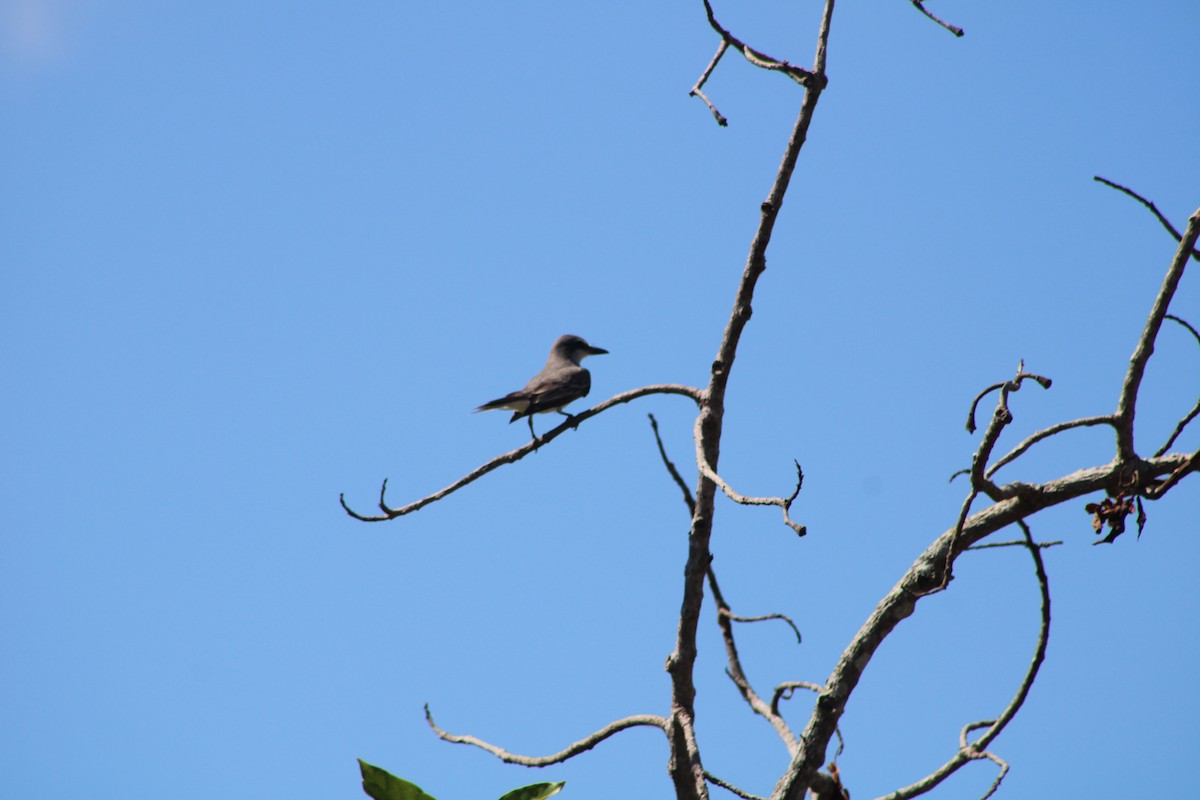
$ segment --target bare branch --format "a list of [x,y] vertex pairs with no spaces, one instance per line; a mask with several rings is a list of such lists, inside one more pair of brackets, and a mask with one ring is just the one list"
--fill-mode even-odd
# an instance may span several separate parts
[[977,397],[972,406],[967,425],[969,432],[974,430],[974,414],[976,406],[982,396],[997,388],[1000,390],[997,405],[979,447],[973,457],[970,474],[973,491],[985,493],[994,500],[999,500],[1012,492],[1008,490],[1001,490],[990,480],[985,471],[993,449],[1004,427],[1012,421],[1013,417],[1008,406],[1009,393],[1019,391],[1025,379],[1033,379],[1044,389],[1049,389],[1052,384],[1051,380],[1042,376],[1025,372],[1022,360],[1018,366],[1016,375],[1013,380],[991,386]]
[[1188,457],[1162,482],[1147,489],[1144,493],[1148,499],[1159,499],[1171,488],[1176,484],[1187,474],[1191,472],[1200,472],[1200,449]]
[[648,414],[658,450],[662,461],[669,474],[683,494],[683,498],[690,515],[695,509],[695,501],[691,491],[676,467],[667,454],[658,429],[657,421],[653,414]]
[[773,727],[790,754],[794,754],[797,744],[794,733],[779,713],[776,704],[768,705],[754,690],[743,670],[733,633],[731,622],[733,614],[721,591],[714,572],[710,564],[706,574],[718,611],[718,624],[721,629],[726,651],[728,663],[727,673],[753,711],[766,719]]
[[973,434],[976,430],[976,415],[978,404],[985,396],[993,391],[1001,390],[1000,402],[997,413],[1001,411],[1007,412],[1007,399],[1008,393],[1018,391],[1022,382],[1026,378],[1036,380],[1043,389],[1049,389],[1052,384],[1051,379],[1031,373],[1023,373],[1023,361],[1018,368],[1018,373],[1013,380],[996,383],[982,390],[974,399],[969,410],[966,431]]
[[1036,432],[1025,439],[1005,455],[992,464],[985,472],[986,477],[991,478],[1000,468],[1013,461],[1029,449],[1033,444],[1069,429],[1080,427],[1086,427],[1104,424],[1115,425],[1114,415],[1106,415],[1082,418],[1056,424]]
[[[1045,546],[1034,542],[1028,525],[1019,518],[1016,522],[1022,530],[1023,540],[1015,543],[1024,546],[1033,558],[1041,599],[1041,619],[1035,652],[1024,678],[1010,703],[997,719],[971,723],[965,726],[960,733],[960,749],[947,762],[925,778],[885,796],[879,800],[907,800],[930,791],[969,761],[986,758],[1001,766],[1000,774],[984,798],[990,797],[998,787],[1008,769],[1006,764],[996,756],[986,751],[987,746],[993,741],[1021,708],[1044,660],[1051,622],[1051,610],[1048,580],[1039,550]],[[968,734],[974,730],[987,727],[987,731],[974,742],[967,742]],[[1003,543],[995,546],[1006,546],[1014,543]],[[980,549],[988,545],[976,545]]]
[[1169,450],[1186,427],[1189,424],[1198,416],[1200,416],[1200,397],[1193,407],[1177,424],[1174,430],[1165,443],[1156,451],[1155,456],[1160,456]]
[[796,636],[798,644],[802,644],[802,637],[799,630],[791,618],[781,613],[773,613],[764,615],[748,617],[736,615],[726,611],[721,611],[721,613],[732,621],[742,623],[749,623],[773,620],[782,620],[792,629]]
[[[1194,406],[1177,424],[1174,430],[1165,443],[1156,451],[1155,455],[1159,456],[1167,452],[1184,430],[1200,413],[1200,397]],[[1172,314],[1166,314],[1164,318],[1175,321],[1189,331],[1200,344],[1200,333],[1191,325],[1182,319]]]
[[1143,332],[1131,357],[1129,366],[1122,388],[1115,417],[1116,421],[1118,456],[1123,460],[1137,459],[1134,444],[1134,421],[1137,396],[1146,365],[1154,349],[1155,341],[1189,257],[1195,254],[1194,247],[1200,234],[1200,210],[1196,210],[1190,218],[1175,255],[1146,322]]
[[1200,344],[1200,332],[1190,324],[1181,318],[1171,314],[1166,314],[1164,319],[1169,319],[1174,321],[1182,326],[1191,333],[1192,336],[1196,339],[1198,344]]
[[780,684],[775,688],[771,702],[771,706],[772,710],[778,713],[779,702],[791,699],[795,689],[805,689],[818,694],[823,691],[824,687],[818,684],[807,681],[789,681]]
[[698,96],[708,107],[719,126],[725,127],[728,123],[727,119],[721,114],[703,91],[702,88],[709,78],[718,63],[728,48],[729,44],[728,39],[722,38],[715,55],[689,93],[690,96]]
[[[791,519],[789,513],[791,505],[797,497],[803,482],[803,473],[798,462],[794,462],[797,470],[797,482],[796,489],[790,497],[750,497],[742,495],[737,492],[708,465],[704,459],[703,449],[697,444],[697,463],[701,474],[719,487],[728,498],[741,505],[773,505],[781,508],[785,524],[800,536],[804,536],[807,532],[805,527]],[[702,417],[698,419],[695,427],[699,428]],[[699,436],[696,437],[699,444]]]
[[[791,64],[784,60],[774,58],[747,45],[736,37],[716,20],[714,12],[709,0],[703,0],[710,26],[722,37],[723,42],[739,51],[751,64],[766,70],[781,72],[804,87],[810,86],[816,75],[808,70]],[[723,49],[719,49],[717,55],[706,72],[705,79],[723,53]]]
[[962,28],[951,24],[941,19],[930,12],[923,6],[923,0],[911,0],[912,4],[925,16],[957,37],[961,38],[965,32]]
[[346,513],[356,519],[366,522],[379,522],[394,519],[416,511],[453,493],[503,465],[516,462],[569,429],[574,429],[583,421],[612,407],[652,394],[673,394],[688,397],[698,404],[702,402],[704,397],[703,391],[694,387],[674,384],[660,384],[637,388],[614,396],[591,408],[573,415],[556,428],[544,434],[538,439],[492,459],[443,489],[401,507],[395,508],[388,505],[385,499],[387,480],[383,481],[379,501],[380,515],[364,515],[354,511],[346,502],[343,494],[339,495],[339,501]]
[[[704,395],[695,428],[698,458],[714,476],[718,470],[726,388],[742,332],[751,315],[751,304],[757,281],[766,268],[766,252],[822,90],[826,86],[825,64],[834,0],[826,0],[818,34],[811,79],[806,81],[803,100],[770,191],[761,207],[761,216],[735,297],[733,307],[712,365],[709,383]],[[666,662],[672,685],[671,712],[667,733],[672,747],[668,768],[677,798],[707,799],[708,787],[695,737],[695,665],[697,657],[696,641],[705,583],[712,556],[710,547],[716,483],[702,471],[695,495],[696,505],[688,540],[688,556],[684,570],[684,584],[675,646]],[[707,0],[705,4],[711,25],[720,32]],[[792,71],[793,78],[803,74]]]
[[[1010,541],[978,544],[965,548],[965,550],[980,550],[1005,547],[1011,547],[1016,546],[1027,547],[1028,545],[1025,541],[1017,540]],[[1065,544],[1060,540],[1036,543],[1036,547],[1044,549]]]
[[437,726],[432,717],[428,705],[425,705],[425,714],[427,723],[440,739],[453,743],[466,744],[485,750],[505,762],[530,767],[543,767],[562,762],[590,749],[619,731],[638,726],[654,727],[665,731],[668,722],[665,718],[655,715],[633,715],[613,722],[555,754],[541,757],[517,755],[470,735],[458,735],[449,733]]
[[[1109,180],[1100,176],[1094,176],[1093,180],[1101,183],[1117,190],[1136,200],[1152,212],[1163,226],[1177,242],[1181,242],[1182,236],[1166,217],[1161,213],[1155,204],[1127,187]],[[1200,251],[1193,249],[1190,256],[1194,259],[1200,260]]]
[[717,777],[705,769],[704,774],[707,780],[711,783],[727,790],[744,800],[766,800],[766,799],[743,790]]
[[[958,552],[977,543],[992,533],[1042,510],[1114,485],[1124,471],[1123,464],[1115,462],[1106,465],[1083,469],[1049,482],[1032,486],[969,516],[960,528],[957,524],[939,536],[914,562],[891,590],[880,601],[845,649],[828,678],[805,728],[799,737],[800,747],[788,770],[776,786],[772,796],[776,800],[798,800],[800,791],[823,762],[824,753],[847,701],[879,646],[901,621],[912,614],[921,597],[937,584],[951,546]],[[1141,466],[1148,479],[1172,473],[1193,459],[1197,462],[1193,469],[1200,469],[1199,453],[1194,456],[1175,454],[1145,460]]]

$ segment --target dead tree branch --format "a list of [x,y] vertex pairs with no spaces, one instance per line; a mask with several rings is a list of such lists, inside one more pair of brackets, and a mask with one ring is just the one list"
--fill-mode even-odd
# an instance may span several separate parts
[[645,726],[666,730],[667,719],[656,715],[633,715],[613,722],[557,753],[547,756],[526,756],[515,754],[473,736],[452,734],[438,727],[434,721],[427,704],[425,710],[426,720],[430,727],[440,739],[453,743],[466,744],[485,750],[505,762],[530,767],[543,767],[562,762],[574,756],[591,749],[604,740],[618,732],[632,727]]
[[[1051,622],[1051,605],[1048,581],[1040,551],[1043,546],[1034,542],[1028,525],[1022,520],[1017,520],[1024,538],[1019,544],[1025,547],[1033,559],[1041,600],[1041,618],[1035,652],[1025,675],[1012,700],[995,720],[972,723],[964,727],[960,735],[960,747],[953,757],[928,776],[910,785],[882,797],[878,800],[907,800],[930,791],[968,762],[986,757],[1001,766],[1001,772],[984,798],[994,793],[1007,771],[1007,765],[995,755],[988,752],[987,747],[1002,731],[1022,706],[1044,660]],[[971,731],[986,727],[987,731],[972,743],[966,738]]]
[[[1177,424],[1175,428],[1164,444],[1155,452],[1156,457],[1168,451],[1185,429],[1200,413],[1200,397],[1194,406]],[[1200,333],[1191,325],[1182,319],[1172,314],[1168,314],[1163,318],[1175,321],[1189,331],[1200,345]]]
[[721,787],[741,798],[744,800],[766,800],[766,799],[748,792],[721,779],[706,770],[705,775],[708,781],[714,785]]
[[[1141,195],[1127,187],[1097,175],[1093,177],[1094,181],[1101,183],[1117,190],[1136,200],[1152,212],[1163,226],[1178,243],[1183,237],[1167,218],[1160,212],[1155,203],[1146,199]],[[1190,256],[1194,259],[1200,260],[1200,251],[1193,249]]]
[[910,0],[914,6],[925,16],[957,37],[961,38],[965,32],[962,28],[951,24],[941,19],[929,11],[924,7],[923,0]]
[[[1115,485],[1125,470],[1120,463],[1114,462],[1107,465],[1083,469],[1052,481],[1037,485],[970,515],[961,527],[952,527],[932,542],[875,608],[843,652],[827,680],[808,723],[800,736],[801,747],[772,794],[773,800],[799,800],[810,778],[823,761],[825,750],[848,700],[878,647],[903,619],[912,614],[918,601],[933,587],[937,586],[948,556],[956,555],[994,532],[1045,509]],[[1200,456],[1174,454],[1146,460],[1143,469],[1151,479],[1185,469],[1190,472],[1200,471]]]
[[1067,430],[1080,427],[1087,427],[1104,424],[1115,425],[1115,420],[1113,414],[1104,415],[1077,419],[1053,425],[1032,434],[995,462],[985,472],[985,476],[990,479],[997,471],[1007,464],[1013,461],[1038,442]]
[[[802,86],[808,87],[820,76],[819,80],[824,83],[823,64],[818,69],[815,65],[812,71],[791,64],[784,60],[777,59],[751,47],[736,37],[716,20],[714,11],[709,0],[703,0],[708,20],[711,26],[721,37],[725,46],[731,46],[744,56],[750,63],[765,70],[781,72]],[[701,79],[706,80],[725,49],[721,47]]]
[[[737,649],[732,628],[733,615],[728,604],[721,593],[715,574],[710,565],[707,575],[709,584],[718,610],[718,621],[725,645],[728,663],[726,672],[753,711],[766,719],[773,727],[790,754],[794,753],[797,745],[794,733],[780,714],[776,704],[768,704],[755,692],[744,672]],[[795,626],[789,621],[795,631]]]
[[695,512],[695,500],[689,487],[668,455],[666,451],[659,432],[657,421],[653,414],[648,415],[658,450],[661,459],[670,476],[682,493],[684,501],[690,515]]
[[[795,491],[788,497],[750,497],[741,495],[729,486],[704,460],[704,455],[701,448],[697,446],[697,460],[700,473],[718,486],[726,496],[734,502],[743,505],[772,505],[781,508],[783,515],[784,523],[800,536],[804,536],[807,531],[805,527],[791,519],[789,513],[792,504],[798,495],[803,483],[803,472],[798,462],[794,462],[796,467],[797,475],[797,481]],[[699,427],[699,419],[696,426]]]
[[726,127],[728,122],[702,90],[713,71],[727,50],[730,42],[723,37],[714,56],[690,92],[688,96],[697,96],[706,104],[719,126]]
[[387,479],[383,481],[380,491],[378,506],[382,513],[378,515],[365,515],[355,511],[345,501],[344,493],[339,496],[339,501],[347,514],[358,520],[366,522],[378,522],[391,520],[414,512],[455,492],[503,465],[518,461],[568,430],[576,428],[581,422],[610,408],[652,394],[671,394],[685,396],[698,403],[702,402],[704,395],[702,391],[694,387],[674,384],[660,384],[642,387],[619,394],[587,410],[577,413],[557,427],[542,435],[539,440],[531,442],[492,459],[443,489],[400,507],[390,507],[386,501]]
[[[751,302],[758,279],[766,268],[766,250],[822,91],[827,82],[824,74],[834,0],[826,0],[818,33],[810,80],[803,81],[805,95],[769,194],[761,206],[761,216],[736,294],[733,308],[712,365],[710,381],[703,398],[695,429],[698,462],[706,465],[714,476],[718,470],[726,388],[742,332],[751,315]],[[701,473],[697,483],[676,643],[666,662],[672,685],[672,711],[667,730],[672,747],[668,768],[678,800],[708,800],[707,780],[695,736],[695,692],[694,671],[697,654],[696,640],[706,578],[712,558],[710,547],[716,484],[709,475]],[[737,46],[716,23],[710,3],[704,3],[711,24],[732,45]]]
[[1147,363],[1154,350],[1156,338],[1189,258],[1195,256],[1194,248],[1200,233],[1200,209],[1189,218],[1188,225],[1179,241],[1179,245],[1147,320],[1142,334],[1136,346],[1122,387],[1115,417],[1118,455],[1120,459],[1131,462],[1137,459],[1134,443],[1134,421],[1137,396]]

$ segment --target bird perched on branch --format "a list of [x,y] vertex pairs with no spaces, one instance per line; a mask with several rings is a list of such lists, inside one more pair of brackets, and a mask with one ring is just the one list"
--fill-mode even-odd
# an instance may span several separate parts
[[565,405],[587,395],[590,390],[590,373],[579,364],[583,358],[593,355],[607,354],[607,350],[589,345],[583,338],[573,335],[562,335],[554,342],[545,365],[541,371],[530,380],[525,388],[479,406],[475,412],[498,409],[509,409],[514,411],[509,424],[525,416],[528,420],[530,431],[535,443],[539,441],[533,427],[532,414],[557,412],[573,420],[574,416],[562,410]]

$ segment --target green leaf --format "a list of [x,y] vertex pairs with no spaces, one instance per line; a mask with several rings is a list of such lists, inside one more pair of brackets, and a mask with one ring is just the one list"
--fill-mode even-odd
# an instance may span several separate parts
[[558,793],[566,783],[565,781],[554,783],[538,783],[516,789],[502,796],[499,800],[544,800]]
[[416,785],[395,776],[385,770],[358,759],[363,780],[363,790],[367,795],[375,800],[435,800]]

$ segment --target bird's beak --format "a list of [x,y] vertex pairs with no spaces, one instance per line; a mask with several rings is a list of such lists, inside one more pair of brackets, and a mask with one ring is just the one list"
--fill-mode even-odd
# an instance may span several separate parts
[[601,348],[589,346],[588,351],[588,355],[608,354],[609,351]]

